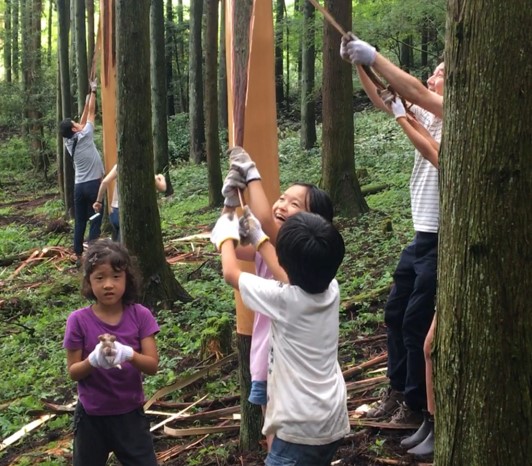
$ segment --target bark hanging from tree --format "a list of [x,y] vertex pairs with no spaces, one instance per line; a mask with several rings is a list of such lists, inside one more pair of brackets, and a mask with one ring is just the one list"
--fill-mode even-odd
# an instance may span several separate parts
[[[530,434],[532,427],[532,316],[530,304],[530,285],[532,281],[532,213],[530,199],[532,188],[532,166],[530,162],[530,142],[532,138],[532,94],[529,89],[532,78],[532,12],[528,0],[509,0],[502,5],[494,1],[483,4],[451,0],[448,9],[445,63],[445,121],[440,162],[441,213],[436,345],[434,350],[437,411],[435,464],[441,466],[472,465],[487,466],[496,465],[515,466],[529,464],[532,453]],[[501,66],[501,58],[512,66]]]
[[78,111],[81,112],[84,107],[86,95],[89,93],[88,80],[87,51],[85,12],[85,0],[73,0],[75,3],[75,32],[77,74],[78,98]]

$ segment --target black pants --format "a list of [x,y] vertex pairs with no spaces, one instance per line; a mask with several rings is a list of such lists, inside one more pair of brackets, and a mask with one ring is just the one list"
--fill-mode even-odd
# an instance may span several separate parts
[[437,277],[437,252],[438,234],[417,232],[413,242],[402,251],[398,265],[394,273],[394,283],[385,308],[385,322],[387,327],[388,365],[388,375],[392,389],[404,392],[407,405],[414,410],[420,410],[426,407],[425,368],[423,345],[434,315]]
[[105,466],[110,452],[114,453],[123,466],[158,466],[153,446],[152,436],[149,430],[149,422],[141,407],[124,415],[98,416],[92,416],[87,414],[79,401],[74,414],[74,433],[73,466]]

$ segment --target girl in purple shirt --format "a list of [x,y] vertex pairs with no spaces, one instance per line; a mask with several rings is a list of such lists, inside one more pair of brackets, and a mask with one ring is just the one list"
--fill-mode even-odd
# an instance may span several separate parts
[[[158,354],[154,336],[160,330],[150,311],[142,305],[134,303],[138,287],[138,275],[132,259],[124,246],[108,239],[100,239],[91,244],[83,263],[82,295],[95,302],[91,305],[73,312],[68,317],[63,345],[67,352],[67,366],[70,377],[78,383],[78,402],[74,418],[74,445],[73,466],[102,466],[106,464],[109,453],[113,452],[122,464],[145,466],[157,465],[149,424],[143,411],[144,395],[142,385],[142,373],[154,375],[158,368]],[[116,339],[110,354],[106,354],[99,339],[101,334],[112,334]]]

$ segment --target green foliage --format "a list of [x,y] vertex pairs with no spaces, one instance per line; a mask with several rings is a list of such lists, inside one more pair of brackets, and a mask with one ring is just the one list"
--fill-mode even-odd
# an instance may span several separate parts
[[[6,303],[0,307],[0,317],[4,323],[0,332],[0,405],[9,400],[13,401],[0,414],[0,433],[4,438],[31,420],[27,410],[39,408],[41,397],[69,403],[75,395],[75,383],[68,378],[62,341],[66,319],[71,311],[88,304],[79,292],[80,278],[78,273],[61,262],[62,271],[45,264],[28,266],[11,282],[5,281],[19,264],[0,269],[0,279],[5,282],[1,297]],[[366,172],[363,183],[387,183],[388,189],[366,197],[372,211],[359,218],[336,218],[346,244],[346,255],[338,274],[343,300],[387,285],[401,249],[412,237],[408,188],[413,150],[392,119],[372,111],[365,111],[355,115],[356,166]],[[172,266],[176,278],[195,299],[188,304],[176,304],[175,308],[157,310],[156,317],[161,329],[156,339],[161,363],[158,375],[145,378],[145,392],[148,397],[160,388],[173,382],[199,364],[202,339],[213,331],[213,322],[228,322],[234,329],[235,319],[234,292],[222,279],[219,257],[210,243],[194,242],[194,249],[202,252],[197,259],[178,263]],[[160,208],[164,242],[178,253],[192,252],[191,242],[174,241],[180,237],[202,232],[217,219],[220,210],[208,208],[206,164],[196,165],[181,160],[172,166],[170,173],[175,191],[173,198],[161,200]],[[282,189],[297,181],[319,183],[321,167],[320,148],[302,151],[297,131],[287,128],[280,133],[279,150],[281,185]],[[41,226],[0,223],[0,258],[52,243],[70,247],[71,237],[42,236]],[[370,333],[382,323],[382,303],[377,300],[359,303],[354,317],[344,312],[341,317],[341,336],[352,340],[354,335]],[[16,192],[2,193],[1,202],[35,197],[35,182],[7,163],[0,165],[0,170],[19,180]],[[219,377],[219,373],[203,382],[200,391],[214,397],[236,393],[238,383],[235,373]],[[7,205],[0,211],[11,216],[15,211],[25,216],[54,218],[62,214],[62,202],[56,198],[24,212]],[[45,436],[52,429],[67,428],[69,417],[59,416],[55,422],[35,432],[35,436]],[[218,456],[221,465],[228,454],[224,448],[210,447],[204,451],[205,458]],[[18,147],[17,137],[1,143],[0,155],[8,147]],[[184,389],[171,394],[173,400],[182,400],[184,395],[199,396]],[[203,459],[201,455],[187,458],[188,464]]]
[[174,163],[180,160],[184,161],[188,160],[189,156],[190,141],[189,126],[188,122],[189,118],[188,113],[180,113],[170,117],[168,124],[168,143],[169,159]]

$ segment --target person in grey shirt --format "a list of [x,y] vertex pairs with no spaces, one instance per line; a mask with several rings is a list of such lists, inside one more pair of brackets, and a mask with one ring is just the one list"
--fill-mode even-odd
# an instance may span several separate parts
[[[76,255],[76,265],[80,267],[83,250],[83,243],[87,222],[95,213],[93,205],[97,198],[99,188],[104,172],[104,167],[99,153],[94,142],[94,125],[96,94],[97,85],[95,80],[90,83],[91,91],[87,98],[80,122],[76,122],[69,118],[64,119],[60,124],[60,134],[64,138],[65,146],[72,157],[75,169],[74,194],[74,216],[75,220],[74,235],[74,251]],[[89,242],[99,237],[102,219],[101,215],[90,222],[89,233]]]

